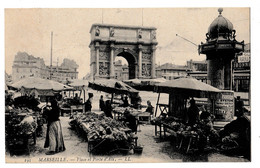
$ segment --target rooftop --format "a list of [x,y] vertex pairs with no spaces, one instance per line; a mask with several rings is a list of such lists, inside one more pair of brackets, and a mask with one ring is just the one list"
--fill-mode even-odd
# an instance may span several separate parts
[[136,29],[151,30],[158,30],[154,27],[139,26],[127,25],[121,25],[111,24],[106,24],[96,23],[92,24],[90,31],[90,34],[94,26],[95,27],[97,26],[102,27],[108,27],[106,28],[112,27],[116,28],[129,29]]
[[180,70],[190,70],[187,66],[181,65],[177,65],[169,63],[165,63],[167,64],[164,64],[160,66],[157,67],[157,69],[165,69]]

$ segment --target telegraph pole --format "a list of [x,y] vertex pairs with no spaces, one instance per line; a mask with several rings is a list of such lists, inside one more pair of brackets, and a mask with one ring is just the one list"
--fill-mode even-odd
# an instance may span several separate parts
[[104,18],[103,14],[104,10],[103,12],[103,7],[102,9],[102,24],[104,23],[103,20],[103,16]]
[[142,27],[143,25],[143,7],[142,9]]
[[53,39],[53,32],[51,32],[51,45],[50,58],[50,80],[52,77],[52,53]]
[[51,79],[52,73],[51,75],[52,71],[52,46],[53,36],[53,32],[51,32],[51,55],[50,68],[50,81]]

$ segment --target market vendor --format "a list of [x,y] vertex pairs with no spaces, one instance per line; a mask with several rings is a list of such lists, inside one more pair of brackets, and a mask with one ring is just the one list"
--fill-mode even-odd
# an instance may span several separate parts
[[199,120],[199,111],[200,111],[196,104],[194,99],[192,98],[190,101],[190,106],[188,110],[188,124],[192,126],[193,125]]
[[74,99],[73,97],[73,104],[78,105],[76,104],[80,104],[80,98],[76,92]]
[[99,102],[99,107],[101,111],[104,111],[105,109],[105,103],[103,98],[103,94],[102,96],[101,94]]
[[154,107],[152,105],[150,100],[148,100],[147,103],[147,108],[145,112],[149,112],[152,116],[154,112]]
[[111,101],[109,100],[107,100],[104,107],[104,112],[107,118],[108,117],[113,118],[112,113],[112,108]]
[[139,94],[135,96],[131,96],[131,103],[135,109],[141,109],[141,104],[142,100],[140,96],[139,95]]
[[88,99],[84,104],[85,106],[85,112],[90,112],[92,108],[92,107],[93,93],[88,93],[89,98]]
[[125,96],[123,99],[123,104],[120,106],[124,107],[128,107],[129,106],[128,97],[129,96]]
[[48,148],[49,146],[49,151],[45,153],[47,154],[45,155],[52,155],[59,152],[65,151],[65,147],[63,138],[61,125],[59,117],[60,111],[58,104],[58,103],[54,97],[51,101],[51,109],[46,111],[47,119],[47,129],[46,138],[44,146],[44,148]]
[[126,109],[125,113],[124,111],[124,120],[129,128],[133,131],[131,132],[135,132],[135,133],[137,132],[137,128],[138,122],[135,116],[131,115],[129,110]]

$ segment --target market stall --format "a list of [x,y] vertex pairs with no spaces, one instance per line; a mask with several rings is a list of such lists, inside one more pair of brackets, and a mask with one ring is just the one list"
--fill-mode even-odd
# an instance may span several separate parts
[[[137,150],[136,146],[137,144],[137,136],[132,137],[134,131],[136,134],[136,128],[137,124],[132,124],[138,121],[138,116],[134,115],[133,111],[138,112],[137,110],[133,110],[129,105],[125,106],[124,105],[120,107],[118,103],[114,103],[114,100],[117,95],[121,95],[121,98],[125,95],[129,96],[130,98],[139,96],[138,95],[138,91],[134,89],[126,84],[120,81],[113,79],[100,79],[93,81],[89,82],[89,87],[95,90],[106,92],[111,94],[111,102],[110,106],[111,108],[111,112],[113,112],[114,116],[107,117],[106,116],[106,120],[110,120],[112,124],[113,123],[123,123],[123,125],[119,124],[119,125],[118,129],[122,131],[121,129],[126,127],[128,131],[124,133],[120,132],[121,136],[126,134],[128,138],[123,137],[125,138],[121,139],[124,141],[123,144],[127,144],[125,140],[129,141],[129,133],[131,133],[131,138],[130,138],[133,143],[133,140],[135,145],[133,150]],[[105,143],[111,144],[107,146],[113,146],[115,143],[108,139],[102,139],[102,141],[97,143],[95,146],[99,146],[102,144],[107,144]],[[120,146],[122,147],[112,147],[113,149],[108,151],[110,151],[110,152],[124,148],[125,151],[129,151],[129,147],[124,147]],[[128,115],[127,120],[122,121],[123,117],[125,117],[127,111],[128,113],[129,111]],[[107,105],[104,111],[106,115],[107,116],[107,111],[108,107]],[[117,141],[117,145],[122,143]],[[92,145],[92,142],[88,143]],[[128,97],[123,97],[126,98]],[[128,100],[127,103],[128,105]],[[135,125],[134,127],[132,126]],[[93,150],[88,150],[91,151]]]
[[[131,115],[135,116],[137,118],[138,122],[142,121],[143,122],[150,123],[151,118],[151,114],[147,112],[143,112],[142,110],[129,107],[115,107],[113,110],[114,115],[114,119],[120,120],[124,115],[125,111],[129,111]],[[144,119],[145,118],[147,119]]]
[[123,82],[138,90],[149,91],[153,91],[156,84],[162,83],[167,81],[166,79],[162,78],[156,78],[152,79],[136,79],[124,80]]
[[[73,92],[74,91],[80,91],[79,97],[81,97],[82,93],[83,95],[83,102],[87,101],[86,100],[85,96],[87,88],[89,84],[87,80],[75,79],[71,81],[70,81],[68,85],[74,88]],[[74,94],[73,95],[74,97]]]
[[[142,120],[148,122],[150,122],[151,116],[151,114],[144,112],[141,111],[141,108],[138,108],[140,101],[139,102],[137,101],[141,99],[137,90],[136,90],[130,86],[120,81],[113,79],[101,79],[90,82],[89,83],[89,87],[94,88],[92,89],[103,91],[109,93],[111,93],[111,100],[112,104],[114,104],[113,109],[114,116],[117,120],[121,116],[122,116],[126,110],[129,111],[132,116],[136,117],[138,121]],[[129,106],[121,106],[117,103],[114,103],[115,94],[120,95],[127,95],[130,97],[131,101],[134,104],[129,104]]]
[[107,93],[111,93],[111,102],[113,102],[114,94],[122,94],[132,96],[136,96],[138,95],[138,91],[130,86],[126,84],[123,82],[113,79],[96,79],[98,80],[90,81],[89,83],[89,87],[95,90],[97,90],[102,91]]
[[14,99],[6,97],[6,109],[5,113],[6,119],[6,133],[7,143],[6,143],[11,155],[19,150],[21,152],[25,152],[30,153],[28,145],[31,138],[33,137],[34,145],[36,142],[36,136],[42,136],[42,127],[45,122],[43,115],[43,109],[46,107],[39,101],[46,101],[47,104],[48,97],[59,96],[61,91],[73,89],[66,85],[53,81],[39,78],[29,77],[21,80],[12,84],[11,87],[21,92],[21,96],[14,98]]
[[[15,106],[14,103],[16,101],[9,101],[10,102],[6,102],[5,111],[5,130],[6,146],[6,150],[9,151],[10,155],[24,154],[25,153],[29,155],[30,153],[30,146],[36,144],[36,139],[37,135],[41,132],[40,127],[41,121],[39,111],[33,110],[32,111],[32,106],[29,108],[25,106]],[[7,99],[5,100],[8,101]]]
[[[216,133],[210,120],[211,115],[214,114],[214,105],[213,107],[208,104],[208,106],[202,107],[206,109],[202,110],[198,109],[198,111],[208,111],[208,115],[205,119],[200,122],[196,122],[196,124],[190,124],[188,116],[188,108],[190,100],[194,98],[208,98],[209,102],[213,102],[210,100],[216,100],[218,97],[218,93],[220,93],[220,90],[197,80],[192,78],[180,78],[178,79],[158,84],[155,88],[155,91],[159,93],[158,96],[156,109],[155,116],[160,116],[155,119],[151,122],[155,125],[155,134],[159,133],[161,138],[163,133],[165,136],[167,132],[176,137],[176,141],[178,147],[184,149],[188,152],[193,144],[201,143],[205,140],[205,136],[215,136],[215,132]],[[160,104],[160,93],[169,93],[169,104]]]
[[30,95],[36,98],[39,98],[41,102],[46,102],[48,101],[48,97],[52,97],[55,96],[60,99],[61,99],[61,94],[59,94],[63,91],[69,91],[74,89],[71,87],[58,82],[46,79],[39,78],[33,77],[29,77],[20,80],[12,84],[11,87],[12,87],[20,91],[22,95],[22,96],[26,96]]
[[89,112],[87,113],[75,113],[71,121],[70,122],[70,126],[81,136],[88,142],[88,152],[92,154],[111,154],[120,152],[126,153],[138,146],[137,145],[137,136],[124,124],[126,123],[111,118],[109,117],[105,117],[104,113],[100,114]]

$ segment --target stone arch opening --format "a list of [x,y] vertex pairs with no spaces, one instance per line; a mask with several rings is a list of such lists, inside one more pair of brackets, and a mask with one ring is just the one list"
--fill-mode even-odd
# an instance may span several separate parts
[[121,52],[117,54],[116,57],[121,57],[125,58],[128,63],[128,79],[133,79],[137,77],[136,75],[138,74],[136,74],[137,66],[136,68],[137,64],[137,60],[136,59],[131,53],[127,52]]

